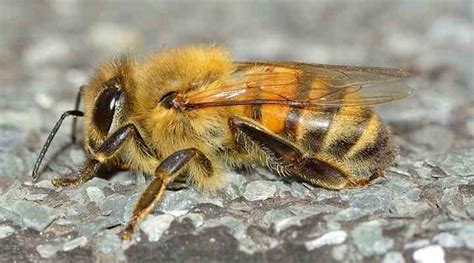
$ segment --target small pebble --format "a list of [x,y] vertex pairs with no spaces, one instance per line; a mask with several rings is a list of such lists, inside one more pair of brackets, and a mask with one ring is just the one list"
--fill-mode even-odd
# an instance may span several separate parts
[[17,200],[6,202],[0,202],[0,214],[4,213],[3,214],[6,218],[11,220],[21,225],[34,229],[38,231],[42,231],[56,219],[61,215],[61,212],[57,210],[44,205],[39,205],[34,202],[29,201]]
[[61,248],[61,246],[48,244],[44,244],[46,245],[39,245],[36,247],[36,251],[40,254],[41,257],[45,258],[49,258],[54,256]]
[[286,219],[294,216],[294,214],[287,208],[279,208],[281,209],[276,209],[270,210],[266,212],[262,219],[262,225],[266,227],[270,227],[272,224],[276,224]]
[[243,187],[247,180],[244,176],[238,173],[228,173],[227,175],[226,173],[226,178],[229,185],[235,186],[238,191],[240,191]]
[[94,202],[99,206],[100,206],[104,203],[106,198],[104,194],[101,190],[100,188],[93,186],[89,186],[91,187],[87,187],[86,190],[88,196],[90,200],[90,201]]
[[126,210],[129,206],[129,199],[128,197],[121,194],[112,194],[107,197],[100,207],[102,211],[109,213],[111,210],[113,215],[123,218],[125,213],[125,208]]
[[190,213],[185,215],[179,218],[180,222],[186,218],[189,218],[193,223],[193,224],[196,228],[201,226],[203,224],[204,220],[204,219],[201,215],[194,213]]
[[299,182],[292,182],[291,185],[291,194],[295,197],[299,197],[312,196],[311,192],[310,191],[306,186]]
[[443,247],[452,248],[458,248],[463,246],[464,244],[463,240],[460,238],[452,234],[445,232],[441,233],[440,233],[433,237],[433,241],[434,241]]
[[97,187],[102,190],[104,190],[104,188],[110,186],[110,181],[97,177],[95,177],[90,180],[90,181],[87,182],[82,186],[86,188],[91,186],[96,187]]
[[474,249],[474,224],[472,223],[468,224],[465,225],[465,226],[458,230],[458,236],[463,240],[466,245],[467,248],[470,249]]
[[230,184],[225,187],[225,193],[229,200],[232,200],[237,198],[240,197],[240,191],[239,191],[237,186]]
[[279,197],[284,198],[288,197],[292,195],[292,190],[288,184],[286,182],[282,181],[274,181],[273,183],[275,186],[277,190],[277,193]]
[[309,204],[295,203],[288,207],[288,211],[289,210],[294,214],[299,216],[300,215],[308,216],[315,215],[323,213],[333,213],[339,209],[336,208],[331,206],[315,204]]
[[334,220],[339,221],[351,221],[356,220],[370,213],[370,211],[361,209],[359,208],[354,208],[350,207],[337,213],[333,218]]
[[297,225],[301,225],[301,220],[307,217],[305,216],[295,216],[287,218],[286,218],[275,223],[274,228],[277,233],[279,233],[284,230],[292,226]]
[[418,263],[444,263],[445,261],[444,256],[445,258],[445,253],[442,247],[438,245],[432,245],[416,250],[413,255],[413,259]]
[[77,189],[66,189],[66,191],[64,191],[69,198],[79,204],[85,204],[89,202],[89,197],[85,189],[83,188],[79,188]]
[[382,263],[405,263],[405,260],[403,256],[400,252],[393,251],[386,253],[383,259]]
[[337,261],[343,261],[345,258],[346,260],[346,254],[347,254],[349,250],[349,246],[344,244],[342,245],[334,246],[331,252],[332,258],[336,260]]
[[469,216],[473,221],[474,219],[474,199],[472,200],[468,203],[466,207],[466,211]]
[[391,191],[385,186],[374,185],[365,189],[345,190],[341,191],[340,195],[343,200],[349,202],[349,206],[352,207],[362,209],[369,210],[373,212],[378,211],[387,211],[389,207],[390,202],[396,198],[399,193]]
[[445,208],[451,218],[458,220],[461,219],[469,219],[469,218],[465,212],[464,209],[461,208],[453,205],[447,205]]
[[235,210],[239,211],[248,212],[252,210],[252,207],[247,204],[248,203],[242,202],[235,202],[231,204],[230,204],[229,208],[233,210]]
[[36,185],[37,187],[42,188],[52,189],[56,188],[51,182],[51,180],[43,180],[36,183]]
[[416,249],[430,245],[430,241],[427,239],[421,239],[419,240],[418,240],[408,243],[405,244],[404,247],[405,250],[412,249]]
[[392,239],[383,237],[382,233],[382,229],[381,225],[379,221],[369,221],[361,224],[354,229],[351,234],[354,242],[360,252],[365,256],[383,255],[390,249],[394,246],[394,242]]
[[272,182],[263,180],[256,180],[258,181],[253,181],[248,183],[243,194],[243,195],[247,200],[251,201],[255,201],[264,200],[274,197],[274,196],[276,192],[276,187]]
[[332,220],[328,220],[330,221],[327,221],[327,229],[330,230],[337,230],[341,229],[341,224],[336,221]]
[[175,217],[179,217],[184,215],[188,213],[190,211],[188,210],[174,210],[170,211],[166,211],[166,214],[169,214]]
[[309,241],[305,242],[305,246],[307,250],[311,251],[318,248],[329,245],[336,245],[341,244],[345,241],[347,237],[347,233],[345,231],[340,230],[336,231],[329,232],[316,239]]
[[171,223],[174,219],[175,218],[171,215],[167,214],[164,214],[160,215],[148,215],[146,219],[141,223],[140,228],[147,235],[150,242],[154,242],[158,241],[161,237],[168,229]]
[[108,261],[113,262],[126,262],[125,254],[122,248],[122,241],[118,235],[114,233],[106,233],[95,238],[94,247],[98,252],[107,255]]
[[15,232],[15,231],[12,227],[4,225],[0,226],[0,239],[2,239],[6,237],[7,237]]
[[63,250],[65,251],[69,251],[74,249],[78,247],[82,247],[86,245],[87,243],[87,238],[84,236],[82,236],[67,242],[63,244]]
[[439,230],[443,230],[443,231],[447,230],[451,230],[460,229],[465,226],[465,222],[459,221],[453,221],[451,222],[446,222],[438,224],[437,227]]
[[421,202],[417,202],[409,200],[410,199],[400,198],[402,199],[397,199],[391,202],[390,205],[390,212],[391,212],[397,216],[404,217],[414,217],[432,210],[432,209],[427,203]]
[[25,200],[32,201],[41,201],[45,199],[48,195],[49,194],[30,194],[26,196],[25,195]]
[[201,226],[203,229],[208,228],[210,228],[218,226],[223,226],[227,227],[230,231],[237,239],[241,239],[244,235],[245,233],[246,227],[244,224],[243,220],[230,216],[225,216],[219,219],[205,220],[203,225]]

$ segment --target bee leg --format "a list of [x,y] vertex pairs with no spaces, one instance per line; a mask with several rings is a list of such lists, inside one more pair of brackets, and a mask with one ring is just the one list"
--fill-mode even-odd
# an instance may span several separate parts
[[237,142],[246,145],[245,139],[256,145],[265,155],[267,166],[272,170],[283,176],[292,176],[315,185],[330,189],[341,189],[359,184],[354,180],[350,174],[335,166],[325,161],[310,157],[306,157],[294,144],[276,135],[257,124],[247,120],[235,117],[230,117],[229,124],[231,129],[238,138],[239,134],[243,134],[243,141]]
[[121,234],[122,239],[130,240],[142,219],[146,217],[154,208],[160,200],[168,185],[180,174],[179,172],[183,166],[189,162],[198,152],[195,148],[186,149],[178,151],[172,154],[164,160],[161,163],[156,169],[154,174],[154,178],[148,186],[136,204],[133,212],[131,220]]
[[121,148],[127,139],[133,138],[139,147],[147,155],[152,156],[151,152],[144,142],[137,129],[134,124],[128,124],[120,128],[106,139],[91,159],[88,159],[79,171],[70,176],[52,179],[52,184],[56,186],[78,186],[88,181],[94,177],[101,164],[105,163],[116,155],[116,154]]
[[52,180],[52,184],[57,187],[62,186],[77,186],[82,184],[88,181],[93,178],[100,166],[100,164],[97,160],[93,159],[88,159],[82,166],[79,170],[71,175],[70,175],[63,177],[57,177]]

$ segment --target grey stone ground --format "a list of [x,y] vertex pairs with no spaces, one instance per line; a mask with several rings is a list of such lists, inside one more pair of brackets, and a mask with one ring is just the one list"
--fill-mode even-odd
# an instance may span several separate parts
[[[0,0],[0,13],[0,261],[75,261],[148,261],[311,262],[474,262],[474,162],[473,7],[471,1],[390,1],[244,2],[204,2],[197,6],[171,2],[79,1],[72,0],[26,1]],[[63,128],[48,155],[48,163],[38,184],[32,184],[29,174],[39,150],[54,122],[63,111],[72,108],[76,87],[83,84],[98,61],[121,51],[132,51],[141,55],[165,45],[196,43],[220,43],[229,47],[237,59],[279,59],[338,64],[393,66],[408,69],[418,75],[410,84],[415,88],[415,95],[401,102],[380,107],[379,112],[392,128],[400,149],[399,159],[386,178],[375,181],[367,188],[334,192],[297,183],[288,184],[276,177],[260,171],[244,176],[230,171],[228,175],[230,183],[222,192],[212,196],[202,194],[192,188],[168,193],[162,203],[141,226],[140,241],[122,243],[115,234],[129,216],[133,204],[146,184],[145,176],[123,172],[108,180],[96,178],[77,189],[57,189],[49,183],[50,178],[69,172],[83,161],[82,149],[68,144],[68,128]]]

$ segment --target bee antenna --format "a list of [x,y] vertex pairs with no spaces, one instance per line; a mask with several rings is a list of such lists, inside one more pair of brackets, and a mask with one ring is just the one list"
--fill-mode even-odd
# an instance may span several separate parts
[[[81,99],[81,97],[86,86],[84,85],[82,86],[80,86],[79,90],[76,96],[76,101],[74,110],[78,110],[80,105]],[[75,143],[76,141],[76,132],[77,120],[77,116],[73,118],[71,130],[71,137],[72,143]]]
[[51,143],[59,129],[64,119],[69,116],[79,117],[83,117],[84,115],[85,114],[81,111],[77,110],[71,110],[63,113],[49,134],[48,138],[43,146],[41,151],[35,163],[32,173],[33,182],[36,182],[38,178],[38,173],[39,167]]

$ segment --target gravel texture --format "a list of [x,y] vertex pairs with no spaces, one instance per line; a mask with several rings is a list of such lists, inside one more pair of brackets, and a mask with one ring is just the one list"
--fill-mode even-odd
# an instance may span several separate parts
[[[145,261],[216,262],[474,262],[474,155],[473,10],[472,1],[443,1],[439,0],[399,1],[271,1],[246,2],[228,1],[205,1],[195,6],[191,2],[143,1],[80,1],[76,0],[18,1],[2,0],[0,4],[0,219],[0,261],[87,262]],[[191,187],[175,191],[167,191],[162,202],[143,223],[136,240],[123,243],[116,234],[130,217],[133,206],[149,180],[145,175],[122,172],[108,178],[96,178],[78,188],[55,188],[50,182],[51,178],[69,173],[85,159],[80,146],[69,144],[68,127],[61,129],[47,155],[39,183],[31,183],[30,173],[37,154],[49,131],[62,112],[71,109],[76,91],[102,59],[130,50],[142,56],[165,45],[174,46],[189,43],[217,43],[229,47],[237,59],[268,59],[340,64],[388,66],[406,68],[418,76],[409,82],[416,92],[409,99],[376,108],[382,117],[390,126],[400,150],[396,165],[388,170],[387,176],[374,181],[367,188],[331,191],[299,183],[289,183],[259,168],[246,175],[231,171],[225,173],[230,184],[216,194],[204,194]]]

